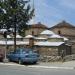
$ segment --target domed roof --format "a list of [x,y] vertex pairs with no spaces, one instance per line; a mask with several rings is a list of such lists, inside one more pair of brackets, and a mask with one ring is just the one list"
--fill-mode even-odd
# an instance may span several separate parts
[[34,38],[34,36],[32,35],[29,35],[25,36],[25,38]]
[[46,30],[42,32],[39,34],[48,35],[53,35],[55,33],[49,30]]
[[7,29],[0,29],[0,33],[1,32],[3,33],[7,31]]
[[9,35],[7,35],[7,38],[13,38]]
[[75,26],[70,24],[65,21],[63,21],[61,22],[56,25],[52,27],[51,28],[51,29],[56,28],[60,28],[64,27],[71,28],[75,28]]
[[64,41],[68,41],[69,39],[65,37],[63,37]]
[[32,24],[31,27],[34,28],[44,28],[45,29],[49,27],[45,26],[47,25],[41,24],[41,22],[36,23],[38,24]]
[[18,35],[16,35],[16,38],[22,38],[22,36]]
[[49,37],[53,38],[63,38],[59,35],[55,34]]
[[42,39],[46,39],[48,38],[40,37],[35,37],[35,39],[39,39],[37,40]]

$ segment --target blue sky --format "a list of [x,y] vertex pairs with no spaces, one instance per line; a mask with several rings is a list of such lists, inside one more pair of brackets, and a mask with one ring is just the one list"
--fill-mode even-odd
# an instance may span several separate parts
[[[41,22],[43,24],[47,25],[49,27],[53,26],[62,21],[63,20],[64,20],[74,25],[75,25],[75,0],[34,0],[34,3],[35,1],[35,16],[31,21],[30,23],[36,23]],[[32,1],[33,1],[33,0],[30,0]]]

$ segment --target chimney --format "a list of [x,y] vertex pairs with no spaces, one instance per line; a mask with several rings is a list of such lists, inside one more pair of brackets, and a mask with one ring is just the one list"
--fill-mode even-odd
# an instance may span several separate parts
[[34,44],[34,31],[32,31],[32,35],[29,39],[29,47],[32,48],[33,48]]
[[34,36],[34,31],[32,31],[32,36]]
[[30,38],[29,39],[29,47],[32,48],[33,48],[34,44],[34,37]]
[[41,24],[41,22],[38,22],[38,24]]

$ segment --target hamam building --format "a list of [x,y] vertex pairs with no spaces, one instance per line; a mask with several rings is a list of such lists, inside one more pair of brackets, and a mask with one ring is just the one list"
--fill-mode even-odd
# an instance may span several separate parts
[[[59,25],[60,27],[57,26],[55,27],[50,28],[50,29],[44,25],[40,23],[30,26],[29,25],[29,30],[26,31],[26,35],[25,38],[21,38],[21,37],[17,39],[17,46],[20,46],[21,43],[21,46],[28,47],[30,46],[28,45],[32,46],[33,43],[35,45],[33,46],[35,50],[37,50],[41,56],[56,56],[54,57],[59,56],[63,55],[62,54],[62,51],[64,51],[64,55],[69,55],[75,52],[72,50],[71,49],[71,44],[73,49],[74,45],[73,47],[74,43],[71,41],[73,40],[69,41],[68,40],[73,38],[74,40],[74,28],[73,30],[74,26],[73,26],[63,21],[64,22],[59,23]],[[11,47],[9,46],[13,46],[14,43],[12,42],[14,41],[9,38],[8,45],[10,49]],[[5,41],[2,45],[2,40],[0,45],[4,47],[5,43]],[[65,30],[65,35],[60,34],[62,33],[64,34],[64,30],[61,29],[65,29],[66,31]],[[72,34],[69,36],[68,33],[70,33],[70,30]],[[31,39],[30,41],[30,38],[34,37],[34,40]],[[67,26],[65,25],[67,24]],[[10,43],[12,44],[9,44]]]
[[55,33],[61,35],[59,36],[63,36],[69,39],[69,42],[72,46],[72,54],[75,54],[75,26],[70,24],[65,21],[63,21],[61,22],[56,25],[55,25],[48,30],[51,30]]

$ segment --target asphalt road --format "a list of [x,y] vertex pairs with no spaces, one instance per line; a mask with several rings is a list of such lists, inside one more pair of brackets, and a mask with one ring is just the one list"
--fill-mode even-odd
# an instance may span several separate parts
[[62,70],[58,69],[50,69],[36,68],[31,68],[25,67],[21,66],[23,67],[17,66],[10,66],[4,65],[0,65],[0,75],[75,75],[75,70],[68,70],[62,69],[64,70],[60,69]]

